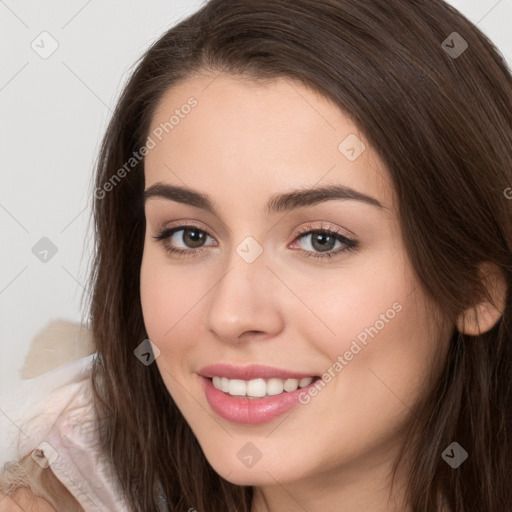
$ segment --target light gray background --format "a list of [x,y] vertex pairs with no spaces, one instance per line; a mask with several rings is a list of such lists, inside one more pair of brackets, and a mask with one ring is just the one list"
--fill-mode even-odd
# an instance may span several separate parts
[[[115,103],[132,66],[145,49],[168,28],[203,4],[203,0],[154,0],[147,2],[131,0],[90,0],[56,1],[0,0],[0,166],[1,178],[0,195],[1,257],[0,276],[0,391],[17,384],[21,367],[33,336],[51,320],[60,318],[78,322],[86,319],[80,300],[87,274],[91,246],[91,231],[89,226],[91,179],[100,141]],[[512,0],[452,0],[449,1],[492,38],[512,66]],[[32,252],[32,247],[43,237],[48,237],[59,251],[44,264]],[[45,60],[30,45],[39,45],[41,52],[51,48],[52,41],[41,32],[48,32],[58,44],[57,50]]]

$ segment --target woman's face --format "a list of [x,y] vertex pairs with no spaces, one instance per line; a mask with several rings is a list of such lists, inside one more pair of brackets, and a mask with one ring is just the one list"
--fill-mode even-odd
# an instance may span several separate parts
[[269,485],[316,480],[317,490],[335,475],[371,474],[372,468],[388,470],[412,408],[433,383],[428,373],[445,359],[449,330],[434,323],[429,305],[406,254],[390,180],[380,158],[349,118],[332,103],[296,82],[282,79],[263,86],[221,74],[216,77],[204,74],[170,89],[154,115],[151,128],[152,146],[145,159],[146,234],[141,273],[141,298],[147,335],[161,352],[156,362],[166,386],[193,431],[213,468],[229,481],[243,485]]

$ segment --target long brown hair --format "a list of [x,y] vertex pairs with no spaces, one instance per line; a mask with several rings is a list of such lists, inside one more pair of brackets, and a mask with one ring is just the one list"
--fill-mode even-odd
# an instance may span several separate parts
[[[396,194],[402,230],[409,257],[422,285],[454,324],[458,314],[475,304],[484,292],[477,265],[488,260],[503,270],[509,289],[511,282],[511,203],[502,192],[512,184],[512,78],[503,58],[489,39],[455,9],[440,0],[213,0],[165,33],[141,58],[122,94],[104,138],[97,165],[94,206],[96,252],[91,281],[91,323],[98,354],[92,371],[105,453],[109,455],[121,487],[135,512],[159,511],[158,496],[164,497],[171,512],[194,509],[211,512],[249,511],[254,489],[231,484],[216,474],[204,456],[197,441],[163,383],[155,364],[145,367],[134,355],[134,349],[147,337],[140,304],[139,277],[145,230],[142,196],[144,188],[144,159],[136,157],[148,140],[150,122],[156,106],[170,87],[200,71],[223,72],[264,83],[280,76],[293,79],[329,98],[354,120],[389,169]],[[401,454],[414,461],[408,472],[407,498],[415,512],[440,511],[442,499],[451,511],[512,511],[512,443],[512,331],[511,300],[507,293],[506,308],[498,323],[483,335],[469,336],[454,332],[439,380],[432,383],[432,391],[418,406]],[[455,440],[470,454],[458,469],[452,469],[440,455]],[[463,39],[468,46],[459,56],[449,49],[464,49]]]

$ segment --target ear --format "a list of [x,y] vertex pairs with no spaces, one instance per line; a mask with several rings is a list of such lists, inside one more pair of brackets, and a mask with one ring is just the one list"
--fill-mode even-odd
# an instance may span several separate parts
[[459,315],[456,323],[458,331],[464,334],[475,336],[488,331],[497,323],[505,308],[507,291],[507,286],[505,277],[503,271],[495,264],[488,262],[483,262],[480,266],[480,272],[489,297],[482,298],[480,302],[472,306]]

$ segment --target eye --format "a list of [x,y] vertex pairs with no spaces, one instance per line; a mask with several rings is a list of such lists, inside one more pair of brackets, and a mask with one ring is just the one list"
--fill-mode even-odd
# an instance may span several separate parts
[[[330,258],[346,251],[353,251],[359,246],[356,241],[345,236],[335,229],[325,228],[323,226],[315,228],[312,225],[299,229],[299,235],[296,239],[301,246],[301,250],[307,258]],[[298,243],[294,241],[294,244]]]
[[[331,258],[345,251],[353,251],[358,248],[358,242],[345,236],[335,229],[319,227],[308,226],[299,229],[299,233],[291,247],[299,245],[298,249],[308,258]],[[205,231],[194,225],[182,225],[174,227],[162,229],[159,234],[152,237],[157,241],[161,242],[167,252],[177,256],[193,256],[204,250],[207,242],[214,242],[210,245],[216,246],[217,242]]]
[[161,241],[166,251],[170,253],[182,255],[191,255],[200,251],[208,240],[215,241],[206,231],[200,229],[196,226],[190,225],[185,226],[179,226],[172,228],[163,229],[158,235],[153,237],[156,241]]

